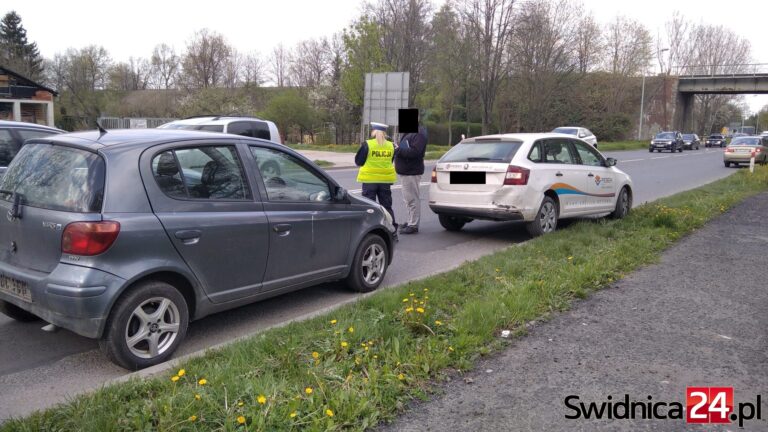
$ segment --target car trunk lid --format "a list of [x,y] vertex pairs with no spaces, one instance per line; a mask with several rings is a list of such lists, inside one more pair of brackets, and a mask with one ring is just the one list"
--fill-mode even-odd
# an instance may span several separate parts
[[503,187],[510,163],[523,142],[515,140],[505,140],[498,138],[479,138],[474,140],[462,142],[447,153],[436,166],[438,187],[443,190],[473,192],[492,192]]

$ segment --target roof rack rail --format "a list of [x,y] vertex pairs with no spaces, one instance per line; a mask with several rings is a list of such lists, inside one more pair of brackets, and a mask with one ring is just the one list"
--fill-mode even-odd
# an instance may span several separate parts
[[186,117],[185,116],[184,120],[189,119],[201,118],[206,117],[211,117],[218,118],[223,116],[219,114],[205,114],[203,115],[197,115]]

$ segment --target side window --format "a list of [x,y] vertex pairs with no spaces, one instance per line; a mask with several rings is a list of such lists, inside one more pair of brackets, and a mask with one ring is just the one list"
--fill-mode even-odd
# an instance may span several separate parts
[[232,134],[245,136],[252,137],[253,135],[251,126],[249,122],[231,122],[227,127],[227,133]]
[[568,147],[568,141],[559,139],[552,139],[544,141],[544,162],[549,163],[574,164],[575,162]]
[[590,130],[586,129],[584,129],[584,133],[585,135],[583,136],[588,137],[594,135]]
[[153,173],[158,184],[163,191],[170,197],[215,200],[240,200],[249,199],[250,195],[240,161],[233,146],[208,146],[173,150],[161,153],[154,158],[152,163]]
[[329,186],[326,180],[312,171],[296,158],[286,153],[272,149],[251,146],[250,149],[263,179],[269,201],[288,202],[327,202],[332,200]]
[[272,138],[269,128],[267,123],[263,122],[252,122],[253,133],[251,136],[262,139],[271,140]]
[[581,142],[573,142],[577,152],[581,160],[581,165],[596,166],[605,166],[602,157],[590,146],[585,144]]
[[18,150],[17,145],[13,138],[10,131],[6,130],[0,130],[0,166],[8,166],[11,161],[15,156]]
[[535,142],[532,147],[528,156],[528,160],[535,162],[541,162],[541,142]]

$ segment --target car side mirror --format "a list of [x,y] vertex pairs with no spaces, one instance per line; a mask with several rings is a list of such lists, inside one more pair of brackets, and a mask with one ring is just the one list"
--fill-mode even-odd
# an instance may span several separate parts
[[618,162],[617,159],[609,157],[609,158],[606,159],[605,163],[607,167],[609,167],[616,166]]
[[334,190],[333,196],[333,200],[339,202],[343,202],[347,201],[348,195],[348,193],[346,189],[340,186],[336,186]]

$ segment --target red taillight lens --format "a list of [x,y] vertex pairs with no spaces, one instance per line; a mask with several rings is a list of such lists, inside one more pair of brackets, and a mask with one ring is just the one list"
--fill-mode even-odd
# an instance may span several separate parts
[[505,176],[504,185],[527,185],[528,180],[529,178],[530,170],[521,167],[515,166],[509,166]]
[[433,168],[431,175],[431,183],[437,183],[437,175],[436,168]]
[[760,152],[761,154],[761,150],[760,148],[756,148],[755,151],[755,153],[759,154]]
[[734,149],[730,148],[726,148],[725,151],[727,153],[734,153],[735,151]]
[[68,254],[87,256],[92,256],[100,254],[104,252],[113,244],[119,233],[120,229],[120,223],[112,221],[103,221],[101,222],[74,222],[67,225],[62,234],[62,252]]

